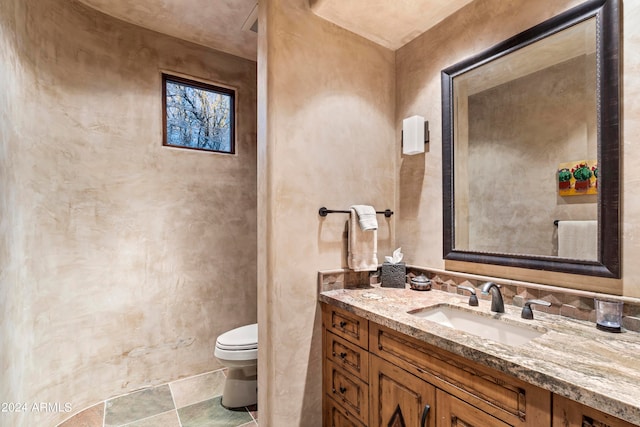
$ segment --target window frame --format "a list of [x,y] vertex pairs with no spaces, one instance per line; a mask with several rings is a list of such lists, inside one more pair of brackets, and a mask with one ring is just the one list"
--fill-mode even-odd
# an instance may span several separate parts
[[[228,154],[232,155],[236,154],[236,129],[237,125],[236,120],[237,91],[233,88],[221,86],[217,84],[203,82],[203,81],[167,73],[162,72],[162,122],[163,130],[162,145],[167,147],[208,152],[213,153]],[[167,126],[168,121],[167,106],[167,83],[172,83],[229,96],[230,102],[230,151],[213,149],[172,144],[168,143]]]

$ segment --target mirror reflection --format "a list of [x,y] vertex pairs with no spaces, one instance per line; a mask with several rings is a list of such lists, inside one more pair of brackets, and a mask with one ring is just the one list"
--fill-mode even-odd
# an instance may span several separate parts
[[588,161],[589,175],[594,175],[597,163],[596,30],[595,18],[591,18],[482,66],[455,77],[453,83],[455,125],[455,248],[473,251],[558,256],[569,258],[597,260],[597,209],[596,182],[591,180],[586,191],[575,190],[576,182],[567,181],[575,191],[562,195],[559,184],[561,165],[567,163],[569,173]]

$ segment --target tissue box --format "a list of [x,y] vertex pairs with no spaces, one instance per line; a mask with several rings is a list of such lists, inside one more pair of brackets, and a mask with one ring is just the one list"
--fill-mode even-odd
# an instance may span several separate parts
[[381,287],[400,288],[405,288],[406,280],[406,266],[404,262],[393,264],[386,262],[384,262],[381,267]]

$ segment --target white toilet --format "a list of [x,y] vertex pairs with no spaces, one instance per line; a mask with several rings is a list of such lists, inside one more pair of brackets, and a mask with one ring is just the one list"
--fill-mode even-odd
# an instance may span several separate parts
[[258,336],[257,324],[251,324],[231,330],[220,335],[217,339],[214,354],[221,364],[228,368],[227,376],[225,381],[222,399],[222,406],[229,408],[235,408],[253,405],[257,403],[257,376]]

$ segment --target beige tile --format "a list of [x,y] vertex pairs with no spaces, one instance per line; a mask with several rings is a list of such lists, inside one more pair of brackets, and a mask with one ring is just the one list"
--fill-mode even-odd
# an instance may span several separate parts
[[240,426],[238,427],[256,427],[259,425],[254,421],[247,423]]
[[170,387],[172,392],[176,408],[180,408],[210,399],[217,396],[221,395],[224,387],[225,376],[222,370],[216,371],[193,377],[188,378],[170,383]]
[[587,321],[590,319],[591,314],[591,310],[581,310],[574,306],[567,304],[563,304],[560,308],[560,315],[571,318],[576,319]]
[[524,302],[525,301],[531,299],[538,299],[540,296],[540,292],[538,289],[534,289],[522,286],[518,286],[520,287],[517,287],[517,291],[518,296],[522,297]]
[[623,321],[623,325],[625,329],[637,332],[640,332],[640,318],[638,317],[628,316],[624,316],[622,320]]
[[58,427],[103,427],[104,411],[104,402],[93,406],[77,414],[59,425]]
[[[624,316],[631,316],[640,317],[640,304],[635,304],[625,303],[623,308],[623,312]],[[589,302],[593,302],[592,298]]]
[[128,424],[124,427],[156,427],[160,426],[165,427],[181,427],[181,426],[176,409],[168,412],[151,417]]
[[210,427],[241,426],[251,422],[253,417],[245,410],[231,410],[224,408],[221,404],[221,396],[216,398],[178,409],[180,420],[183,427]]
[[575,307],[581,310],[590,311],[595,310],[593,297],[589,297],[572,294],[566,294],[565,296],[564,303]]

